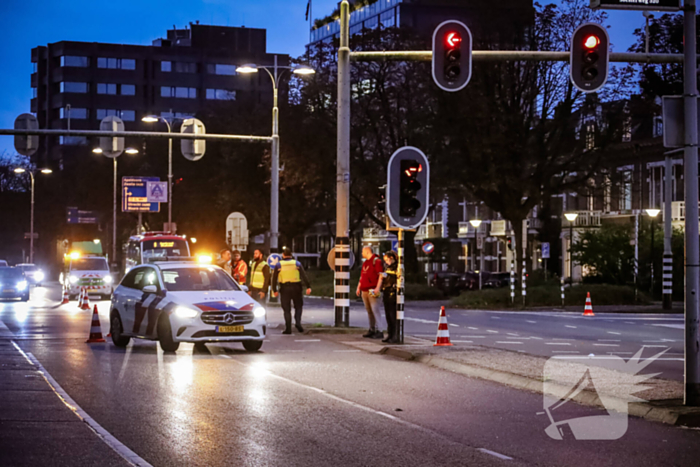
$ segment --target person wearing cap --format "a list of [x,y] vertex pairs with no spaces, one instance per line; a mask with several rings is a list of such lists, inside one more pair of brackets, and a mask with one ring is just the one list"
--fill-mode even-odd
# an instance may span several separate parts
[[260,300],[265,299],[270,283],[270,268],[266,261],[262,250],[256,249],[254,252],[254,256],[249,266],[250,276],[250,280],[249,295],[255,299]]
[[241,258],[241,254],[239,250],[234,250],[232,255],[231,266],[232,277],[241,285],[245,285],[247,273],[248,269],[246,263]]
[[303,298],[302,285],[306,286],[306,294],[310,296],[311,290],[309,280],[301,263],[294,259],[292,255],[291,250],[285,247],[282,251],[282,258],[277,264],[274,269],[272,281],[272,289],[275,297],[281,294],[280,303],[284,313],[285,325],[285,330],[282,334],[291,334],[291,306],[293,301],[295,311],[295,327],[301,334],[304,330],[301,324],[302,318]]
[[377,288],[382,290],[383,296],[383,302],[387,325],[388,336],[381,342],[390,343],[398,343],[397,312],[397,279],[398,259],[395,251],[386,251],[383,256],[386,267],[384,272],[380,276]]
[[217,261],[217,265],[226,271],[230,275],[232,275],[231,262],[231,249],[225,248],[220,251],[219,255],[220,257],[219,261]]

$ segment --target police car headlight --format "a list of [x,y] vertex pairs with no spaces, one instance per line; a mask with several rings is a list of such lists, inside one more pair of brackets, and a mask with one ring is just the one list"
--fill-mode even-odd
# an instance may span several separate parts
[[19,282],[18,281],[17,286],[18,290],[25,290],[27,287],[27,281],[24,280]]
[[198,312],[192,309],[186,307],[180,306],[174,310],[175,315],[180,318],[193,318],[197,316]]
[[103,278],[104,283],[109,284],[111,284],[113,282],[113,278],[112,277],[108,275]]
[[40,282],[44,280],[45,276],[45,274],[41,271],[37,271],[34,273],[34,277],[35,281]]
[[68,277],[71,284],[76,284],[78,281],[78,277],[73,275],[72,275]]
[[254,309],[253,313],[255,317],[264,317],[266,313],[266,310],[261,306],[259,306]]

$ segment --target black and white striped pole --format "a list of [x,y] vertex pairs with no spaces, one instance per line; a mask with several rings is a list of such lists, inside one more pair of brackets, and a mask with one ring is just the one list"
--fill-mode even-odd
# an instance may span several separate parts
[[515,296],[515,261],[511,259],[510,268],[510,291],[511,303],[514,304]]
[[398,232],[397,260],[398,258],[397,271],[397,289],[396,312],[396,335],[399,344],[404,344],[404,296],[405,278],[404,255],[404,229],[399,229]]
[[562,307],[565,307],[565,280],[562,273],[562,276],[560,280],[560,285],[561,297]]
[[350,246],[348,237],[336,237],[335,254],[335,327],[349,327],[350,288]]
[[672,160],[671,155],[666,154],[665,161],[664,188],[664,213],[663,217],[664,225],[664,245],[662,281],[663,310],[672,310],[673,261],[672,246]]
[[526,279],[527,275],[526,271],[526,261],[524,257],[525,253],[524,249],[523,251],[522,272],[522,283],[521,292],[523,305],[525,305],[526,301],[527,290]]

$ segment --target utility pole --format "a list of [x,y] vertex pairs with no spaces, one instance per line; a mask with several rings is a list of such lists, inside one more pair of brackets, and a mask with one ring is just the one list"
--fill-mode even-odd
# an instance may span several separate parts
[[663,294],[663,310],[672,310],[673,261],[672,246],[672,169],[672,156],[666,152],[665,159],[664,188],[664,245],[662,286]]
[[696,52],[696,0],[684,0],[684,103],[685,137],[684,161],[685,201],[685,269],[686,273],[685,302],[685,405],[696,406],[700,405],[700,337],[699,332],[700,310],[698,297],[700,282],[700,264],[698,212],[698,144]]

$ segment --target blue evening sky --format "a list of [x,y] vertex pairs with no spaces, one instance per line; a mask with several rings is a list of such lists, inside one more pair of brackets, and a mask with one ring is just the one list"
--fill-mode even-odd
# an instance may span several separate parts
[[[12,128],[16,116],[29,111],[31,95],[30,76],[32,69],[30,60],[31,48],[63,40],[150,45],[153,39],[165,36],[166,30],[175,26],[182,28],[198,19],[201,24],[254,27],[267,29],[268,51],[300,56],[308,39],[308,24],[304,19],[307,0],[117,0],[113,1],[77,0],[0,0],[0,28],[4,38],[0,47],[0,128]],[[624,52],[633,42],[632,31],[643,24],[642,12],[609,12],[610,35],[615,50]],[[313,17],[324,17],[336,7],[338,0],[313,0]],[[0,136],[0,154],[4,151],[14,153],[12,137]]]

